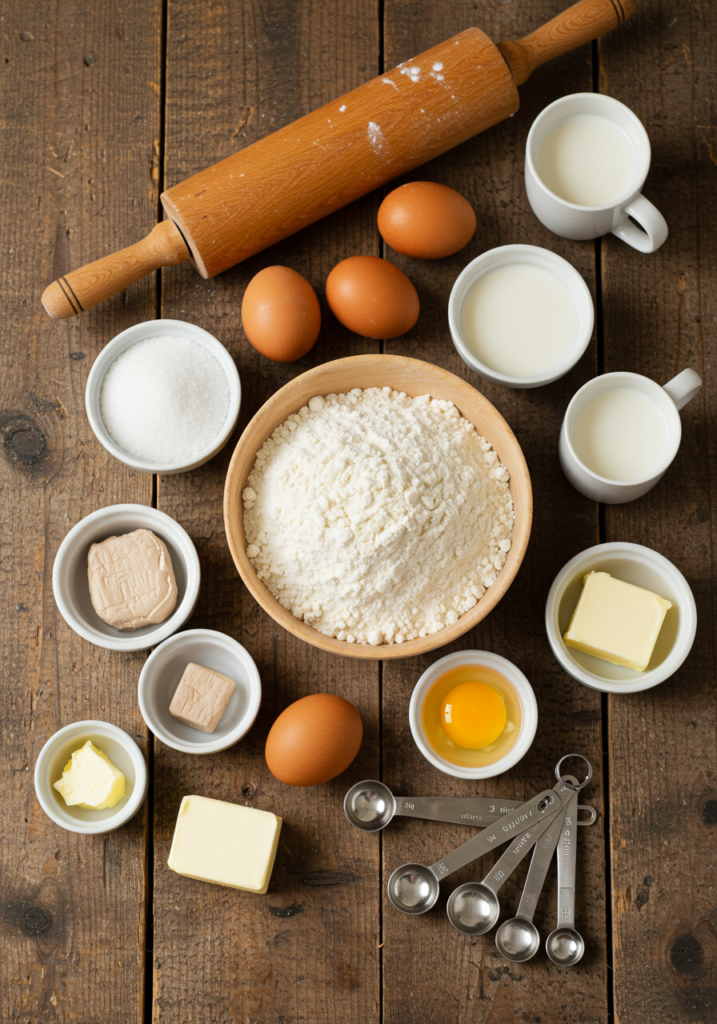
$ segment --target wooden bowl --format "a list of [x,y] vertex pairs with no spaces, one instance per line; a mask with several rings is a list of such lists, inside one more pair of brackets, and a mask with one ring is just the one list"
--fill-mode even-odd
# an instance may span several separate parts
[[[229,547],[240,576],[255,599],[278,624],[296,636],[325,651],[357,658],[382,659],[411,657],[439,648],[465,633],[483,619],[504,595],[519,569],[527,547],[532,523],[532,492],[528,469],[520,447],[508,424],[489,401],[462,379],[434,365],[415,359],[385,353],[344,358],[321,365],[299,376],[275,393],[260,409],[247,426],[237,444],[227,474],[224,497],[224,521]],[[433,398],[452,401],[461,413],[492,445],[509,472],[515,516],[511,550],[495,581],[476,605],[452,624],[431,635],[397,644],[353,644],[327,636],[295,617],[285,609],[258,578],[245,550],[242,494],[255,461],[256,452],[274,429],[316,395],[341,394],[357,387],[362,389],[388,386],[414,397],[429,394]]]

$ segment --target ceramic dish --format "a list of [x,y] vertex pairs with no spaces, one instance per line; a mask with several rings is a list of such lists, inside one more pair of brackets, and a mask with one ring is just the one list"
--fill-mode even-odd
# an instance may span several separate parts
[[[37,797],[45,813],[57,824],[69,831],[90,835],[111,832],[123,825],[135,815],[145,799],[148,781],[144,756],[133,739],[119,727],[105,722],[88,720],[70,724],[56,732],[43,746],[35,766],[34,781]],[[103,810],[93,810],[67,805],[53,784],[60,779],[72,753],[84,745],[90,739],[126,777],[126,794],[114,807]]]
[[[200,567],[197,552],[188,534],[177,522],[161,511],[144,505],[126,504],[106,507],[90,514],[74,526],[61,543],[53,566],[53,590],[56,602],[64,619],[75,632],[95,645],[117,651],[134,651],[147,649],[160,643],[182,626],[192,614],[198,596],[200,581]],[[121,631],[107,624],[96,614],[90,598],[88,579],[88,556],[90,545],[115,535],[121,535],[140,528],[149,529],[164,541],[170,553],[178,589],[176,609],[164,622],[130,631]]]
[[[427,652],[450,642],[480,622],[505,594],[521,565],[529,539],[532,520],[532,494],[529,474],[522,451],[510,427],[491,403],[465,381],[442,369],[419,360],[398,356],[377,354],[351,357],[327,363],[300,375],[273,395],[250,421],[235,449],[226,478],[224,498],[224,521],[230,550],[240,576],[255,599],[278,624],[294,635],[323,650],[356,658],[385,659],[408,657]],[[429,394],[433,397],[452,401],[461,413],[492,445],[509,472],[515,516],[511,550],[495,582],[473,608],[452,624],[431,635],[399,644],[354,644],[327,636],[295,617],[283,607],[259,579],[246,553],[241,495],[254,464],[257,451],[276,427],[316,395],[347,392],[353,388],[366,388],[390,386],[413,397]]]
[[[593,689],[618,694],[635,693],[658,685],[674,674],[689,654],[695,637],[697,619],[695,601],[685,577],[668,559],[650,548],[626,542],[612,542],[591,547],[571,559],[557,575],[548,595],[545,618],[547,635],[554,654],[564,669],[576,680]],[[563,639],[581,591],[583,576],[592,571],[604,571],[623,581],[652,591],[672,602],[673,606],[667,613],[648,667],[643,673],[612,664],[566,646]]]
[[[594,306],[589,290],[584,280],[571,264],[551,251],[531,245],[513,244],[492,249],[482,254],[467,265],[456,280],[449,297],[448,312],[449,327],[454,346],[465,363],[487,380],[516,389],[533,388],[551,383],[567,373],[583,355],[591,339],[594,322]],[[567,356],[544,373],[529,377],[518,377],[499,372],[477,358],[463,339],[461,324],[463,303],[472,286],[482,277],[495,269],[512,264],[527,264],[545,270],[563,284],[569,293],[577,311],[578,323],[571,348]]]
[[[222,751],[238,742],[251,728],[259,710],[262,692],[259,674],[254,661],[244,647],[227,635],[209,629],[196,629],[180,633],[161,644],[148,658],[140,675],[138,686],[138,698],[141,714],[152,733],[168,746],[185,753],[206,754]],[[234,680],[236,688],[214,733],[208,734],[181,723],[169,713],[169,706],[185,669],[190,661],[223,674]]]
[[[96,359],[90,371],[86,385],[85,400],[87,415],[93,431],[100,442],[116,459],[135,469],[150,473],[174,474],[188,471],[204,464],[216,455],[225,445],[235,427],[239,414],[241,399],[241,388],[239,376],[235,363],[228,351],[216,338],[198,326],[178,320],[163,319],[143,322],[123,331],[107,344]],[[189,463],[152,464],[131,456],[113,441],[104,425],[100,411],[100,395],[104,376],[119,355],[138,342],[163,335],[171,335],[185,337],[203,346],[217,359],[225,372],[230,391],[229,410],[221,432],[210,446],[202,451]]]
[[[423,755],[430,763],[443,772],[457,778],[468,779],[483,779],[496,777],[515,765],[525,754],[531,746],[537,729],[538,715],[537,702],[532,688],[527,678],[514,664],[501,656],[485,651],[461,651],[446,656],[433,663],[418,680],[412,694],[409,709],[409,722],[414,741]],[[421,714],[423,703],[434,682],[448,671],[463,665],[483,665],[501,674],[513,685],[521,704],[521,727],[516,742],[504,757],[490,765],[469,768],[455,765],[438,754],[428,742],[422,725]]]

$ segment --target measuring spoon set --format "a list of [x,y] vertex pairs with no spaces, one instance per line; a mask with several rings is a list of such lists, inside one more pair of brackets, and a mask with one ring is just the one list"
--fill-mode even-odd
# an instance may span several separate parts
[[[396,815],[483,827],[482,831],[429,867],[415,862],[402,865],[389,876],[388,896],[395,909],[412,917],[429,911],[438,900],[441,881],[504,843],[510,844],[482,881],[465,883],[452,892],[446,905],[449,922],[461,933],[472,936],[484,934],[493,928],[501,912],[497,892],[531,850],[533,854],[517,914],[502,923],[496,934],[496,946],[503,957],[514,962],[524,962],[534,956],[541,942],[532,918],[554,853],[558,849],[558,912],[556,929],[548,936],[545,949],[550,959],[559,966],[572,966],[582,958],[586,945],[574,925],[577,825],[591,825],[597,818],[593,807],[578,804],[578,793],[592,780],[592,765],[581,755],[568,754],[556,764],[557,785],[523,802],[480,797],[395,797],[384,783],[372,780],[356,783],[346,794],[343,807],[348,821],[360,831],[375,832],[384,829]],[[574,776],[561,774],[562,762],[578,758],[587,766],[585,778],[580,784]],[[588,818],[578,822],[579,811],[588,812]]]

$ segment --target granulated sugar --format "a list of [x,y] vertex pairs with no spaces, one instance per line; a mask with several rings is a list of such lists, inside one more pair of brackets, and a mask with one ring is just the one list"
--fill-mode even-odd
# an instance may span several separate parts
[[429,395],[413,398],[386,387],[316,397],[276,429],[259,450],[243,496],[247,554],[263,582],[283,606],[321,632],[348,642],[375,644],[398,643],[431,634],[455,622],[480,599],[504,565],[510,546],[514,519],[508,472],[491,446],[449,401],[431,399]]
[[104,376],[100,397],[100,410],[103,422],[113,441],[130,456],[154,465],[187,463],[209,447],[222,431],[229,411],[230,396],[229,381],[220,363],[204,346],[189,338],[176,336],[159,336],[136,343],[119,355]]

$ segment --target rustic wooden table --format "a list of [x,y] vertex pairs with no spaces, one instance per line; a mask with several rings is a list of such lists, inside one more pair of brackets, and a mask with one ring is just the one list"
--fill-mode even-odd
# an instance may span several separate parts
[[[494,650],[517,663],[536,688],[541,718],[533,749],[514,770],[482,786],[458,782],[429,767],[411,741],[406,712],[411,688],[432,657],[378,664],[326,656],[278,629],[246,593],[231,562],[222,525],[222,487],[233,444],[211,463],[185,476],[153,479],[116,463],[95,440],[84,413],[84,387],[92,362],[109,338],[138,321],[164,316],[193,321],[220,337],[237,361],[245,393],[239,432],[264,400],[293,376],[327,359],[383,347],[342,330],[326,309],[321,340],[300,364],[277,365],[259,356],[243,337],[239,307],[246,282],[263,265],[286,263],[307,276],[321,295],[329,269],[348,254],[383,252],[376,226],[376,193],[214,280],[204,281],[187,265],[145,280],[77,319],[53,323],[38,305],[43,287],[61,273],[144,236],[157,219],[159,191],[472,23],[496,38],[521,36],[559,11],[559,0],[363,0],[190,2],[146,0],[46,5],[9,0],[0,19],[2,38],[2,397],[0,414],[3,546],[0,942],[2,1022],[345,1022],[594,1022],[707,1024],[717,1019],[717,936],[712,878],[717,852],[714,679],[715,317],[716,18],[711,0],[638,0],[638,12],[622,29],[537,71],[523,88],[519,114],[418,172],[459,189],[474,204],[480,226],[466,251],[427,265],[387,253],[412,276],[423,308],[415,330],[382,350],[420,356],[469,379],[506,415],[524,449],[534,481],[536,516],[527,559],[508,595],[480,627],[451,646]],[[53,558],[66,531],[91,510],[118,502],[154,504],[185,526],[200,552],[204,587],[191,625],[221,630],[240,640],[256,659],[265,689],[261,714],[246,740],[224,754],[202,758],[178,754],[149,735],[137,707],[136,683],[145,655],[116,655],[82,641],[60,618],[50,588]],[[560,971],[541,953],[525,966],[511,966],[498,956],[492,938],[463,939],[438,912],[413,921],[394,912],[384,897],[386,873],[410,858],[428,862],[467,837],[462,827],[403,821],[377,836],[358,835],[345,823],[340,802],[350,781],[379,776],[398,792],[464,794],[479,792],[517,799],[549,784],[559,755],[583,751],[597,768],[588,796],[601,812],[596,826],[581,833],[577,916],[588,950],[578,968]],[[647,543],[678,564],[695,592],[700,618],[696,647],[675,678],[647,693],[609,699],[572,681],[553,660],[542,623],[545,598],[556,571],[578,551],[609,538]],[[522,174],[525,137],[539,109],[566,92],[605,91],[630,105],[649,129],[654,159],[646,190],[670,222],[670,238],[657,255],[643,256],[615,239],[572,244],[545,231],[528,208]],[[597,314],[596,337],[578,367],[551,387],[520,392],[485,384],[459,361],[448,336],[445,302],[462,265],[489,247],[512,242],[544,245],[572,261],[594,292]],[[662,382],[687,365],[699,370],[706,387],[684,413],[681,455],[655,490],[635,504],[599,509],[568,486],[557,463],[557,432],[570,395],[597,372],[636,370]],[[144,810],[121,831],[87,838],[64,832],[47,819],[34,796],[32,771],[39,749],[56,728],[82,718],[106,719],[128,730],[146,754],[152,782]],[[276,810],[285,821],[270,892],[261,898],[180,878],[165,866],[177,810],[187,792]],[[297,791],[278,783],[267,771],[262,748],[272,719],[291,701],[314,691],[337,691],[358,705],[366,728],[359,758],[339,781]],[[552,927],[556,895],[553,877],[536,914],[542,936]],[[508,883],[503,905],[515,908],[519,884]]]

